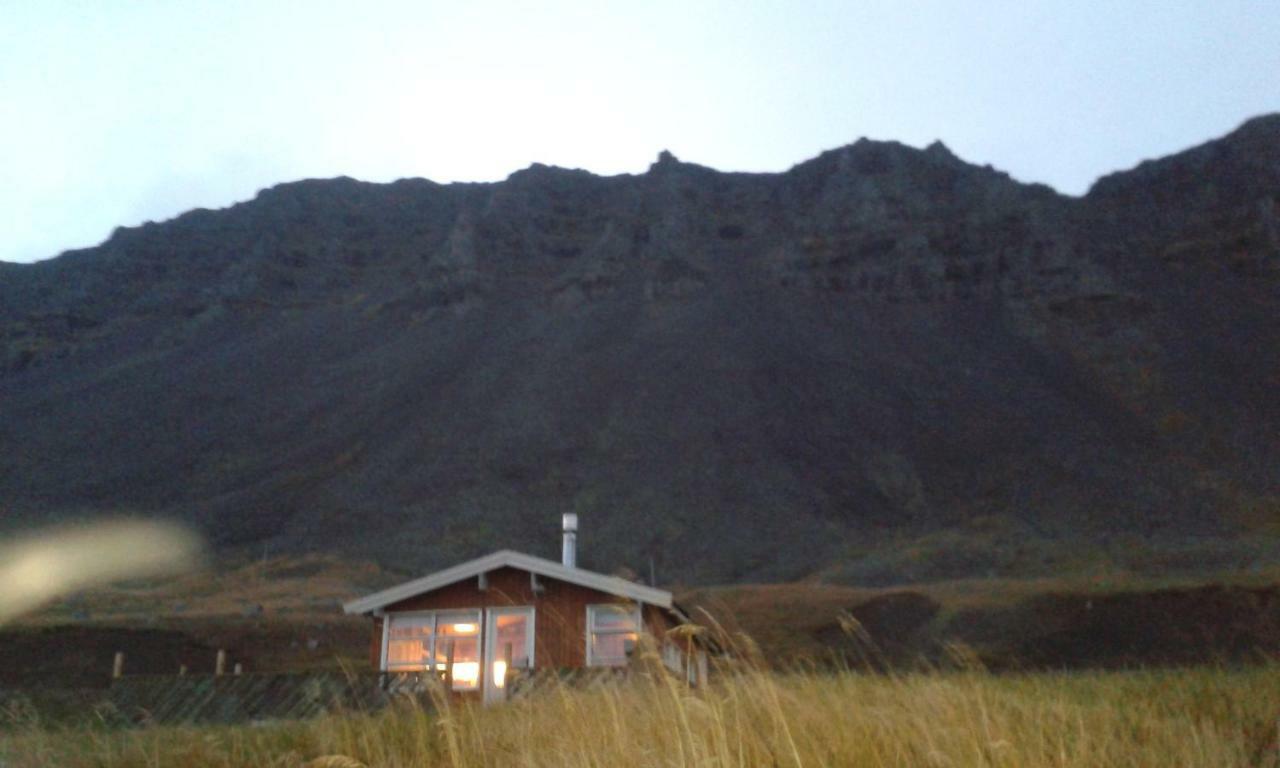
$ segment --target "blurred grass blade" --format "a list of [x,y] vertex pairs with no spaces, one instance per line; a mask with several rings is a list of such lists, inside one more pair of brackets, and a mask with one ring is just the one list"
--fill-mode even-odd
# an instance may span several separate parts
[[203,548],[201,538],[188,528],[169,522],[113,521],[71,527],[56,528],[30,535],[0,546],[0,625],[32,610],[61,595],[119,580],[171,574],[198,566]]

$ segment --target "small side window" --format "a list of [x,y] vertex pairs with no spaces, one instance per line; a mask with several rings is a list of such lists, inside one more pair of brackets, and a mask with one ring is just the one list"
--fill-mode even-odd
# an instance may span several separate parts
[[587,666],[625,666],[638,641],[641,624],[640,606],[608,604],[598,604],[587,606]]

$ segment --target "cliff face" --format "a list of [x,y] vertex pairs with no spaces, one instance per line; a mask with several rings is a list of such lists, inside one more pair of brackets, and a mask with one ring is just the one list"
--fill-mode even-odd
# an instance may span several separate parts
[[283,184],[224,211],[193,211],[169,222],[119,230],[103,245],[33,265],[0,265],[0,490],[7,525],[129,509],[193,519],[224,547],[268,541],[289,549],[338,549],[413,568],[433,567],[498,545],[553,554],[559,511],[583,514],[583,566],[646,568],[652,557],[665,580],[714,581],[824,575],[867,581],[1061,569],[1119,542],[1198,568],[1240,564],[1280,526],[1280,117],[1266,117],[1212,143],[1105,178],[1078,200],[960,161],[939,143],[924,150],[862,140],[777,174],[725,174],[662,155],[645,175],[609,177],[536,165],[500,183],[439,185],[415,179],[380,186],[344,179]]

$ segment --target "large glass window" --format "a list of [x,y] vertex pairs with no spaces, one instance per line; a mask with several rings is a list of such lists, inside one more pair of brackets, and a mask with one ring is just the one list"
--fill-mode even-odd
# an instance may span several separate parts
[[587,606],[587,666],[622,666],[627,664],[629,655],[636,647],[641,627],[640,607],[629,605],[599,604]]
[[452,647],[453,690],[473,690],[478,686],[480,667],[480,611],[458,611],[454,612],[428,612],[387,616],[386,669],[390,671],[445,671]]

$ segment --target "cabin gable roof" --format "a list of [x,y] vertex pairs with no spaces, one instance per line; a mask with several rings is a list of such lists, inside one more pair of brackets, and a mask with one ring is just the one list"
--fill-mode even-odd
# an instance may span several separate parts
[[667,591],[639,584],[620,578],[573,567],[568,567],[554,561],[510,550],[500,550],[487,555],[386,589],[346,603],[343,607],[346,614],[367,614],[396,603],[502,567],[512,567],[551,579],[558,580],[670,610],[673,609],[672,594]]

